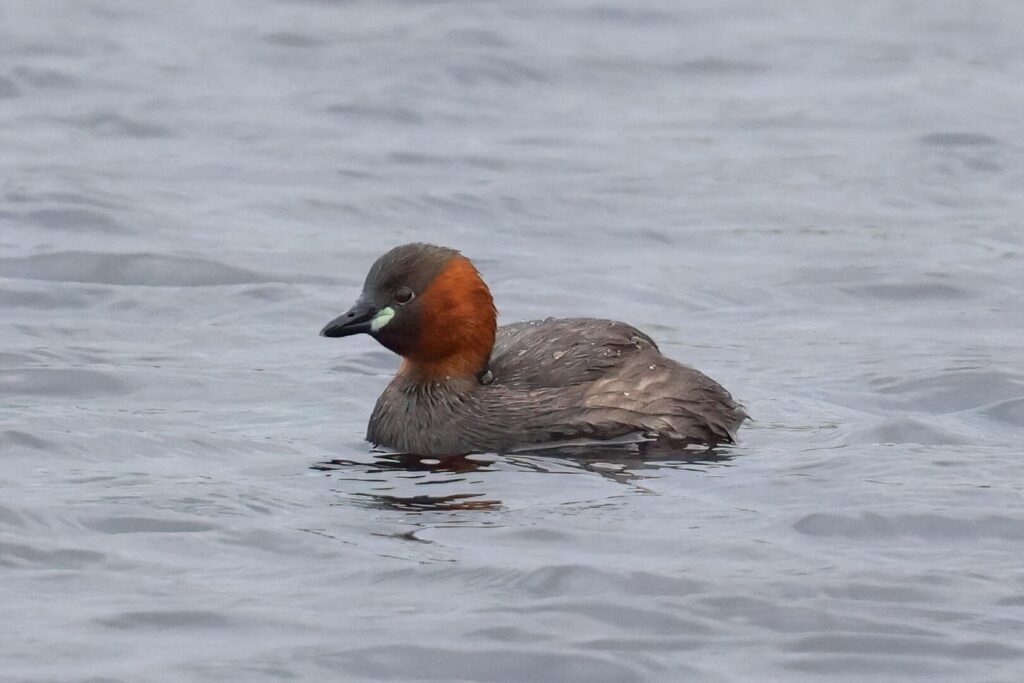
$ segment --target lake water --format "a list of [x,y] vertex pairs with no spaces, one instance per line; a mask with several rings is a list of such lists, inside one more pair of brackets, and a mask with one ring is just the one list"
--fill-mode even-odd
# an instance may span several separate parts
[[[1024,4],[1016,2],[396,2],[9,2],[0,3],[0,373],[0,680],[9,681],[483,680],[488,681],[1022,681],[1024,667]],[[399,361],[368,338],[324,340],[316,332],[354,300],[369,264],[391,246],[420,239],[463,249],[491,284],[503,321],[578,314],[627,320],[653,335],[668,355],[700,368],[726,385],[754,416],[737,447],[706,461],[481,456],[454,462],[409,461],[372,453],[362,439],[370,409]]]

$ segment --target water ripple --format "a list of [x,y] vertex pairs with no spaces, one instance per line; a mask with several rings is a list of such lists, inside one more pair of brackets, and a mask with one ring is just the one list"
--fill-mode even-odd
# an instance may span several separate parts
[[63,368],[30,368],[14,370],[0,370],[0,387],[8,396],[22,394],[61,397],[82,397],[109,394],[126,394],[132,389],[132,385],[108,373],[94,370]]
[[48,281],[93,283],[128,286],[198,287],[276,282],[281,280],[271,275],[233,266],[200,257],[181,257],[150,253],[119,254],[84,252],[60,252],[17,258],[0,258],[0,275],[6,277]]
[[794,529],[803,534],[819,537],[841,536],[852,538],[873,539],[903,537],[915,537],[925,539],[994,538],[1009,541],[1024,541],[1024,519],[995,515],[991,515],[974,519],[964,519],[935,514],[918,514],[884,515],[876,513],[866,512],[856,516],[825,513],[816,513],[805,516],[794,524]]

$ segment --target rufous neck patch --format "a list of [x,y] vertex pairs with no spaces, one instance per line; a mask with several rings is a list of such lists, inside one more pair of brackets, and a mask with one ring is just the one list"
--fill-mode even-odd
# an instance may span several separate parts
[[417,342],[413,351],[407,355],[408,365],[404,371],[415,373],[427,379],[443,379],[447,377],[474,377],[485,371],[495,340],[497,315],[490,292],[472,263],[463,256],[455,256],[419,297],[422,313]]

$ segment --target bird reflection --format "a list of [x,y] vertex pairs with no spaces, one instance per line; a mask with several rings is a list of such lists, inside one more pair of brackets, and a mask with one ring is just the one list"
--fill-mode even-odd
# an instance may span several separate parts
[[[462,476],[435,476],[440,475],[465,475],[489,470],[495,461],[476,456],[425,457],[413,454],[377,451],[371,453],[372,462],[347,459],[335,459],[314,464],[311,469],[326,472],[339,478],[380,484],[397,483],[396,479],[413,480],[414,485],[474,484]],[[419,494],[407,496],[385,493],[361,491],[351,494],[357,505],[411,513],[494,510],[501,507],[501,501],[484,498],[482,493],[456,493],[444,495]]]
[[369,507],[407,512],[443,511],[482,510],[493,510],[501,507],[501,501],[480,498],[485,494],[456,494],[441,496],[420,495],[416,496],[400,496],[365,493],[354,494],[364,500]]
[[[703,448],[695,450],[663,447],[657,441],[626,444],[590,444],[570,445],[536,451],[522,451],[508,455],[484,455],[428,457],[407,453],[371,452],[372,461],[339,458],[313,464],[310,468],[340,479],[387,486],[388,493],[363,491],[349,493],[358,505],[411,513],[465,511],[491,511],[501,508],[503,502],[477,490],[485,482],[481,479],[469,480],[468,475],[512,468],[540,473],[565,473],[575,470],[594,474],[645,493],[642,480],[657,476],[657,470],[667,469],[704,471],[710,467],[727,466],[736,454],[724,450]],[[405,496],[393,492],[400,479],[418,486],[459,484],[474,491],[433,495],[421,493]]]
[[702,471],[714,466],[726,466],[736,455],[724,450],[705,447],[693,448],[681,448],[677,446],[667,446],[658,440],[628,444],[608,444],[604,443],[564,446],[553,450],[525,451],[510,459],[535,471],[548,472],[554,463],[559,463],[563,468],[567,465],[646,492],[641,484],[642,480],[656,476],[658,470],[669,469]]
[[353,468],[365,468],[366,473],[379,473],[391,471],[446,473],[461,474],[488,470],[495,460],[479,459],[475,456],[448,456],[443,458],[422,456],[413,454],[377,451],[370,454],[374,457],[373,463],[344,459],[335,459],[313,464],[310,469],[322,471],[335,471]]

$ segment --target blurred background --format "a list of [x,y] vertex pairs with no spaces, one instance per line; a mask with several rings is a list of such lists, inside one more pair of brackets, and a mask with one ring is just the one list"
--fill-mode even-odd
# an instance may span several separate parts
[[[1024,5],[1014,2],[429,2],[13,2],[0,2],[0,566],[5,587],[0,679],[21,681],[302,680],[1019,680],[1024,659],[1024,466],[1020,447],[1024,415],[1024,236]],[[369,339],[321,340],[318,329],[354,301],[370,263],[392,245],[425,240],[464,250],[491,285],[503,322],[564,315],[620,318],[649,332],[669,356],[698,367],[728,387],[753,416],[736,448],[694,460],[483,456],[442,463],[374,454],[362,439],[369,412],[399,360]]]

